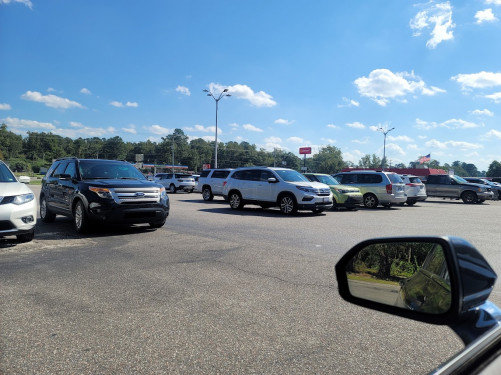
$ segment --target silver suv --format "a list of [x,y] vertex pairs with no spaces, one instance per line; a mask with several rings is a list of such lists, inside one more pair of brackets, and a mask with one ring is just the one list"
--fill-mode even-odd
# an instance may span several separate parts
[[225,182],[223,189],[223,197],[229,200],[231,209],[242,209],[245,204],[255,204],[265,208],[276,206],[285,214],[293,214],[300,210],[310,210],[317,214],[333,207],[332,192],[327,185],[317,182],[312,182],[295,170],[284,168],[260,167],[242,167],[234,170]]
[[405,186],[402,180],[396,173],[381,171],[352,171],[348,172],[341,172],[333,175],[341,184],[358,187],[363,195],[363,203],[366,208],[375,208],[379,205],[386,207],[390,207],[394,204],[404,203],[407,199],[404,188]]
[[223,184],[226,179],[230,173],[234,169],[207,169],[203,170],[198,180],[198,184],[195,190],[202,193],[202,196],[205,201],[209,201],[213,200],[214,196],[223,196]]

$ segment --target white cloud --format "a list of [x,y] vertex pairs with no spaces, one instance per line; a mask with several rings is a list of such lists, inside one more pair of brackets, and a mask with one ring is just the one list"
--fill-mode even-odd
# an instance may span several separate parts
[[408,151],[409,150],[415,151],[419,149],[417,145],[415,144],[409,144],[407,147]]
[[485,0],[485,4],[488,4],[501,5],[501,0]]
[[491,111],[487,109],[482,110],[476,109],[478,110],[474,110],[470,112],[475,115],[484,116],[493,117],[494,113]]
[[214,142],[215,140],[215,136],[204,136],[200,138],[208,142]]
[[28,91],[20,97],[25,100],[43,103],[47,106],[53,108],[58,108],[65,109],[74,107],[79,108],[85,108],[77,102],[50,94],[48,95],[43,95],[39,92],[33,91]]
[[354,122],[352,123],[348,123],[345,125],[351,128],[360,129],[365,129],[365,125],[359,122]]
[[267,143],[282,143],[282,139],[280,137],[272,136],[267,138],[266,138],[263,140]]
[[[185,127],[184,129],[188,131],[194,131],[211,133],[215,133],[215,126],[203,127],[205,126],[199,125],[198,124],[192,127]],[[220,127],[218,127],[218,134],[222,134],[222,131]]]
[[0,110],[11,110],[11,108],[10,104],[4,103],[0,103]]
[[2,4],[19,3],[23,4],[29,8],[32,9],[32,2],[29,0],[0,0],[0,5]]
[[258,132],[263,132],[263,130],[253,125],[249,124],[245,124],[241,126],[243,127],[242,128],[249,131]]
[[190,90],[186,87],[178,85],[176,89],[176,91],[184,95],[188,96],[192,95],[191,94]]
[[228,94],[239,99],[247,100],[253,105],[257,107],[274,107],[277,103],[273,100],[272,96],[268,94],[263,91],[255,92],[248,86],[239,84],[232,86],[223,86],[212,82],[209,86],[209,91],[216,93],[223,92],[224,89],[228,89]]
[[0,123],[5,123],[10,130],[16,129],[19,130],[23,129],[30,130],[36,130],[41,129],[47,131],[51,131],[57,128],[52,123],[44,122],[40,122],[32,120],[27,120],[16,118],[6,117],[8,118],[0,119]]
[[493,13],[491,8],[486,9],[481,11],[477,11],[475,15],[476,22],[477,24],[481,24],[485,22],[494,22],[498,20],[498,19]]
[[436,48],[438,44],[444,41],[453,39],[453,30],[455,25],[452,21],[452,7],[449,1],[441,3],[435,4],[432,2],[427,3],[428,8],[422,11],[418,12],[416,16],[409,23],[410,27],[413,31],[413,36],[420,36],[425,29],[431,29],[431,38],[427,41],[426,46],[431,49]]
[[324,142],[328,144],[333,144],[337,142],[336,140],[329,138],[322,138],[324,137],[320,138],[322,142]]
[[365,154],[359,150],[349,150],[351,151],[343,152],[345,151],[342,152],[343,160],[351,161],[352,162],[356,164]]
[[80,93],[87,95],[91,95],[91,91],[90,90],[86,88],[82,88],[80,91]]
[[379,131],[380,127],[376,126],[369,126],[369,129],[372,131]]
[[116,133],[116,129],[112,127],[103,128],[97,127],[92,127],[86,126],[79,122],[70,122],[70,126],[74,129],[58,128],[52,131],[55,134],[65,137],[73,138],[74,139],[80,137],[102,137]]
[[388,135],[387,137],[388,141],[396,141],[411,142],[413,141],[410,137],[406,136],[394,136]]
[[500,131],[493,129],[488,132],[484,134],[481,138],[483,139],[481,140],[489,140],[496,139],[501,140],[501,131]]
[[335,129],[339,129],[339,126],[332,124],[328,124],[327,127],[330,128]]
[[469,122],[461,119],[450,119],[445,121],[441,123],[433,122],[427,122],[422,120],[418,118],[416,121],[416,127],[420,129],[430,130],[431,129],[438,128],[459,129],[463,129],[476,128],[482,126],[473,122]]
[[295,143],[299,144],[303,144],[306,143],[304,139],[299,137],[293,136],[294,137],[289,137],[287,140],[287,142]]
[[363,144],[367,144],[369,143],[369,139],[370,138],[366,137],[365,138],[361,140],[357,139],[351,141],[352,143]]
[[285,148],[280,144],[282,143],[282,139],[278,137],[272,136],[264,139],[265,145],[265,147],[264,148],[269,151],[273,151],[275,149],[281,149]]
[[419,92],[423,95],[431,96],[444,90],[434,87],[428,88],[423,80],[422,80],[413,73],[403,72],[394,73],[387,69],[376,69],[371,72],[368,77],[363,77],[357,78],[354,82],[358,89],[360,95],[367,97],[374,101],[379,105],[384,106],[389,103],[390,99],[400,98],[401,101],[406,95]]
[[131,124],[130,124],[128,128],[122,128],[121,130],[128,133],[133,134],[137,134],[137,132],[135,128],[135,125]]
[[387,143],[386,145],[386,149],[387,151],[389,150],[393,152],[393,153],[397,153],[401,155],[405,155],[406,154],[403,149],[399,146],[395,144],[391,143]]
[[274,121],[275,124],[286,125],[291,125],[295,122],[293,121],[288,120],[280,118]]
[[501,73],[498,73],[482,71],[478,73],[468,74],[459,74],[455,76],[451,77],[451,79],[456,81],[461,84],[462,90],[468,90],[474,88],[489,88],[499,86],[501,86]]
[[149,127],[147,127],[145,128],[151,132],[151,133],[162,136],[166,136],[172,133],[174,131],[171,129],[169,129],[156,124]]
[[485,97],[492,100],[496,103],[501,103],[501,92],[498,92],[493,94],[487,95],[485,95]]
[[115,107],[120,108],[124,106],[123,103],[122,103],[118,101],[113,101],[109,103],[110,105]]
[[137,102],[133,102],[127,101],[125,104],[125,106],[122,102],[116,101],[111,101],[109,104],[112,106],[119,108],[123,108],[124,106],[128,107],[132,107],[136,108],[138,107],[138,103]]
[[451,148],[463,151],[483,148],[482,144],[476,144],[467,142],[459,141],[451,141],[441,142],[435,139],[433,139],[425,143],[428,148],[436,148],[442,150]]
[[352,99],[349,99],[345,97],[343,97],[342,100],[343,100],[343,104],[339,104],[338,106],[339,108],[346,107],[359,107],[360,103],[359,102]]

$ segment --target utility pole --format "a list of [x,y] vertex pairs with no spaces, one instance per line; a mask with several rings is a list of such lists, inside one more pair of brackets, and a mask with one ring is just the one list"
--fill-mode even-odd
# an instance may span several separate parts
[[384,170],[386,162],[385,152],[386,138],[387,134],[391,131],[395,129],[396,128],[392,128],[388,130],[386,128],[380,127],[376,130],[382,132],[384,136],[384,143],[383,154],[383,158],[381,163],[381,167],[383,171]]
[[232,95],[228,94],[227,95],[228,89],[224,89],[217,97],[210,91],[204,88],[203,92],[207,92],[207,96],[210,96],[215,100],[216,106],[215,129],[215,145],[214,168],[218,167],[217,159],[218,143],[217,139],[218,135],[218,104],[220,99],[225,96],[229,97]]

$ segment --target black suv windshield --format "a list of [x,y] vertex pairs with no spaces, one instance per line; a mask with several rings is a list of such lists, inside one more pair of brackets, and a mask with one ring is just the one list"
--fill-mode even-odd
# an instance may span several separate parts
[[309,182],[309,180],[301,174],[299,172],[292,170],[275,170],[275,171],[284,181],[289,182],[297,182],[304,181]]
[[133,179],[144,180],[147,178],[131,164],[124,162],[118,162],[98,160],[80,160],[80,172],[83,179]]

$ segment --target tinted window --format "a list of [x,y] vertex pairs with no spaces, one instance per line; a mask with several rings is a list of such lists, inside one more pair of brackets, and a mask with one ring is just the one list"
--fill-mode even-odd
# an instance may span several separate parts
[[359,180],[358,183],[371,184],[377,184],[382,182],[382,176],[378,174],[359,174],[358,177]]
[[66,174],[70,175],[72,179],[77,177],[76,169],[76,166],[74,162],[69,162],[64,172]]
[[227,177],[230,172],[231,171],[218,170],[216,171],[214,171],[212,175],[212,178],[219,178],[223,179]]
[[210,170],[203,170],[201,174],[200,173],[200,177],[207,177],[210,172]]
[[269,178],[276,178],[270,171],[266,170],[262,170],[260,174],[260,181],[268,181]]
[[57,177],[61,174],[63,174],[65,170],[68,163],[69,162],[61,162],[57,167],[54,172],[53,176],[56,177]]
[[82,160],[80,163],[80,173],[83,179],[94,179],[103,178],[107,179],[124,178],[132,178],[141,180],[145,180],[147,178],[131,164],[124,162],[117,162],[101,160],[100,161],[94,160]]
[[340,176],[337,176],[341,178],[340,182],[342,183],[340,184],[353,184],[357,183],[358,179],[356,174],[344,174]]
[[423,182],[419,179],[421,178],[415,177],[409,177],[409,179],[410,183],[414,183],[419,184]]

